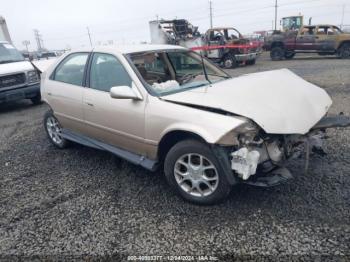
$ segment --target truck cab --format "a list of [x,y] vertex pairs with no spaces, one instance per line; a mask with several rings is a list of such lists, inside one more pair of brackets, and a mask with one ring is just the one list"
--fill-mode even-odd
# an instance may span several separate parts
[[23,99],[30,99],[34,104],[38,104],[41,102],[40,89],[40,77],[39,72],[30,62],[25,60],[23,56],[13,45],[8,42],[4,41],[0,41],[0,103],[5,102],[13,101]]
[[316,53],[320,55],[336,55],[341,58],[350,58],[350,34],[345,34],[337,26],[331,25],[309,25],[303,26],[297,31],[289,31],[272,35],[267,46],[270,51],[271,60],[292,59],[296,53]]

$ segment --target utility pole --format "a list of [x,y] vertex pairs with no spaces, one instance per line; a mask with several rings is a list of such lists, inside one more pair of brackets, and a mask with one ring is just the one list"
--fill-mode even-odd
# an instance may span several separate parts
[[210,27],[212,30],[213,26],[213,18],[212,5],[212,1],[211,0],[209,1],[210,15]]
[[39,30],[35,29],[34,30],[34,34],[37,44],[37,48],[39,52],[42,51],[43,47],[43,43],[42,36],[39,32]]
[[87,27],[87,31],[89,38],[91,48],[92,46],[92,42],[90,33],[89,28],[90,27]]
[[342,11],[342,15],[340,28],[342,29],[344,20],[345,8],[345,4],[343,4]]
[[159,15],[157,13],[156,18],[157,23],[159,20]]
[[275,25],[274,30],[277,30],[277,7],[278,9],[277,1],[279,0],[275,0]]

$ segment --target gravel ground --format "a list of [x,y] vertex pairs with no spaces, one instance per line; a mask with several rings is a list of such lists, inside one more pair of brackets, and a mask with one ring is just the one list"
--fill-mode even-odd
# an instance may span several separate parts
[[[330,138],[326,143],[327,157],[312,157],[309,174],[303,175],[303,161],[299,159],[289,164],[294,173],[295,180],[275,188],[261,189],[242,185],[235,187],[226,203],[210,207],[196,206],[185,202],[170,191],[160,172],[154,174],[134,166],[107,153],[77,145],[65,150],[56,149],[49,143],[42,126],[42,116],[47,109],[47,105],[33,106],[27,100],[15,103],[0,105],[0,256],[9,258],[13,255],[68,256],[108,256],[117,254],[116,258],[126,260],[126,255],[214,255],[221,261],[236,258],[268,259],[285,258],[299,260],[312,260],[317,256],[322,255],[350,261],[350,129],[329,131]],[[247,73],[282,68],[289,68],[302,77],[325,88],[334,101],[331,113],[343,112],[350,115],[350,60],[314,57],[297,57],[290,61],[272,62],[263,54],[255,66],[243,67],[228,72],[235,76]]]

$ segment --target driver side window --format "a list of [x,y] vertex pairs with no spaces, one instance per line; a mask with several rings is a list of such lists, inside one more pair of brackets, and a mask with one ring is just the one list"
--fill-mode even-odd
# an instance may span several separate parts
[[120,86],[127,86],[131,87],[132,80],[127,72],[124,67],[115,56],[108,54],[99,53],[95,53],[92,60],[90,74],[90,80],[89,84],[90,88],[102,91],[109,92],[111,87]]

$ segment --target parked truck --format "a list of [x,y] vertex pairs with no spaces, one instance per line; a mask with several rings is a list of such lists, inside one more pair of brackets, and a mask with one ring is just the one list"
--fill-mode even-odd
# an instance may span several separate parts
[[206,57],[222,66],[226,68],[233,68],[243,63],[249,65],[255,64],[257,56],[257,47],[247,39],[243,37],[237,29],[230,27],[224,27],[208,29],[205,34],[201,34],[198,30],[198,27],[194,26],[185,19],[175,19],[173,20],[158,20],[150,22],[151,42],[155,44],[170,44],[183,46],[202,53]]
[[271,60],[292,59],[296,53],[316,53],[320,55],[336,55],[341,58],[350,58],[350,34],[345,33],[335,25],[304,25],[298,30],[290,30],[283,32],[276,32],[268,38],[265,43],[265,47],[270,53]]
[[0,103],[22,99],[30,99],[34,104],[38,104],[41,102],[40,89],[40,79],[39,70],[30,62],[25,60],[22,54],[13,46],[7,26],[4,18],[0,16],[0,92]]

